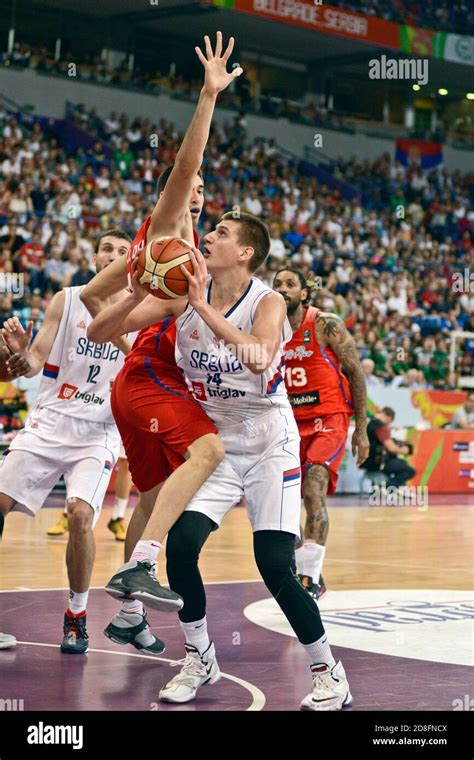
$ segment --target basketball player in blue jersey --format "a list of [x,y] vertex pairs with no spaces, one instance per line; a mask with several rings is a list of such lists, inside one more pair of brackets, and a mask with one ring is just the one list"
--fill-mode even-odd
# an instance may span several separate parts
[[[44,322],[30,347],[32,322],[25,333],[17,318],[7,320],[1,333],[10,349],[23,355],[29,363],[29,377],[42,372],[41,386],[25,426],[12,442],[0,467],[0,514],[4,517],[14,509],[34,516],[43,505],[52,488],[63,474],[66,483],[69,532],[66,560],[70,588],[69,605],[64,618],[64,636],[60,650],[65,653],[85,653],[89,642],[86,626],[86,607],[95,551],[93,528],[97,521],[113,468],[119,454],[120,439],[110,408],[110,391],[112,382],[122,366],[129,344],[125,338],[99,345],[88,340],[85,334],[92,318],[79,297],[84,287],[64,288],[54,296],[46,311]],[[131,241],[127,234],[117,228],[102,234],[96,244],[94,259],[97,271],[104,269],[119,257],[126,257]],[[138,648],[157,653],[163,651],[163,644],[151,634],[144,616],[137,625],[136,636],[130,642]]]
[[[194,699],[200,686],[214,683],[221,678],[215,650],[207,629],[205,592],[198,566],[199,554],[211,532],[218,528],[225,514],[245,496],[254,536],[254,555],[263,580],[281,608],[310,659],[314,689],[300,702],[303,710],[338,710],[353,701],[343,666],[333,658],[316,603],[294,576],[291,567],[295,538],[299,533],[301,475],[299,455],[300,438],[283,380],[283,348],[292,335],[283,298],[253,276],[268,254],[270,243],[267,227],[253,215],[226,213],[214,231],[204,238],[206,260],[196,248],[192,256],[193,276],[182,269],[189,281],[188,306],[182,306],[177,321],[176,359],[194,396],[215,424],[225,445],[225,458],[188,505],[167,536],[167,570],[170,588],[182,597],[185,606],[178,612],[185,639],[186,655],[182,669],[159,693],[160,700],[180,704]],[[111,335],[121,335],[131,323],[135,330],[161,318],[168,308],[177,313],[177,303],[159,303],[140,304],[125,315],[112,306],[101,315]],[[117,317],[114,324],[110,319],[111,313]]]

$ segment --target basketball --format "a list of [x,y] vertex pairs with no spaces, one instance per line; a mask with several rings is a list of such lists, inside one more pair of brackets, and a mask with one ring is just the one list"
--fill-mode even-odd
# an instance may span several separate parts
[[193,268],[190,260],[189,253],[192,247],[187,241],[181,238],[167,236],[153,240],[139,253],[137,269],[140,284],[153,296],[167,300],[178,298],[188,294],[188,283],[185,276],[179,267],[184,264],[189,272],[193,273]]

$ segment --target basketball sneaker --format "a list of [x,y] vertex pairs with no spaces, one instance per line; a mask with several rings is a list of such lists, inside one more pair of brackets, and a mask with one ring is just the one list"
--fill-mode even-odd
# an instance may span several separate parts
[[324,595],[327,591],[324,581],[322,576],[319,577],[319,583],[313,583],[313,579],[311,576],[299,574],[297,577],[300,583],[316,601],[320,600]]
[[47,530],[47,535],[52,536],[60,536],[65,534],[68,530],[68,517],[61,511],[58,521],[52,526]]
[[326,664],[316,664],[311,666],[313,682],[313,687],[312,692],[303,699],[300,705],[300,710],[309,711],[333,711],[340,710],[345,706],[351,704],[352,699],[346,675],[341,661],[338,661],[331,670]]
[[2,633],[0,633],[0,649],[6,649],[15,647],[17,643],[16,639],[14,636]]
[[313,598],[317,601],[323,597],[327,590],[326,585],[321,574],[319,577],[319,583],[313,583],[313,578],[309,575],[298,575],[297,577],[300,583]]
[[89,642],[89,638],[86,627],[86,611],[82,612],[75,616],[70,610],[67,610],[64,617],[64,637],[60,647],[62,653],[76,653],[85,654],[88,650]]
[[132,561],[126,562],[110,580],[104,589],[115,598],[131,597],[158,611],[171,612],[176,612],[183,608],[184,603],[182,597],[160,584],[155,575],[155,564],[147,561]]
[[201,656],[195,646],[185,644],[186,658],[174,663],[171,666],[183,665],[180,671],[159,693],[159,699],[166,702],[181,703],[193,700],[196,696],[198,688],[206,684],[212,684],[220,680],[221,675],[217,661],[213,642]]
[[115,519],[111,519],[108,523],[107,527],[115,536],[115,540],[123,542],[126,538],[126,531],[124,523],[124,518],[117,518]]
[[118,644],[123,645],[131,644],[138,650],[147,652],[153,654],[162,654],[165,650],[164,642],[157,638],[151,631],[147,621],[146,613],[142,614],[138,613],[127,613],[122,610],[115,616],[105,629],[104,633],[109,639]]

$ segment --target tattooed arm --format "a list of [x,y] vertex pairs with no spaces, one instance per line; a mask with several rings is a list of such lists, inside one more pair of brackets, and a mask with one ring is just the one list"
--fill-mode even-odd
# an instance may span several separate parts
[[367,398],[365,377],[362,368],[354,340],[348,332],[342,319],[334,314],[321,312],[317,317],[316,324],[316,337],[321,346],[330,346],[338,358],[344,371],[347,376],[352,395],[355,411],[356,426],[352,441],[352,452],[355,457],[357,451],[357,465],[361,466],[368,456],[369,450],[369,444],[367,436],[367,420],[366,416]]

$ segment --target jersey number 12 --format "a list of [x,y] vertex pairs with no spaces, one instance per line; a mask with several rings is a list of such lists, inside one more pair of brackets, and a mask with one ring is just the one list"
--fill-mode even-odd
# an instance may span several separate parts
[[96,378],[100,372],[101,366],[99,365],[90,365],[89,368],[89,373],[87,379],[87,383],[89,383],[96,384],[97,382]]

